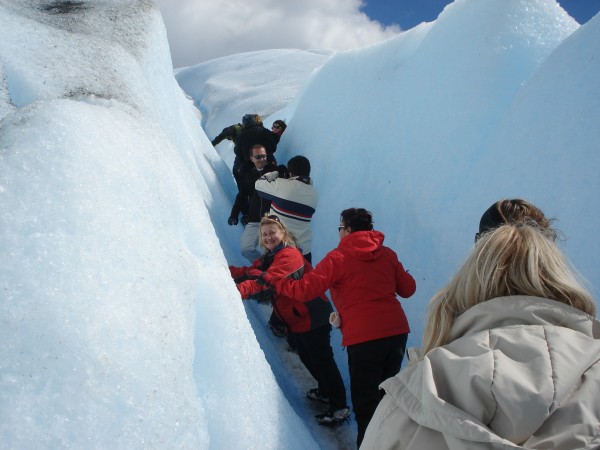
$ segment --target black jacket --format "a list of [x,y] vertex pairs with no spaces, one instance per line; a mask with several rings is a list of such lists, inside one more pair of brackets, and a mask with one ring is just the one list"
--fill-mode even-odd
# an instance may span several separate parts
[[268,162],[263,170],[259,172],[254,166],[250,171],[245,174],[243,182],[240,186],[240,189],[236,197],[230,216],[237,218],[241,212],[246,217],[248,222],[260,222],[261,218],[270,210],[271,201],[264,199],[258,195],[255,189],[255,182],[263,175],[273,171],[277,171],[277,167],[273,162]]
[[251,124],[243,127],[239,133],[234,148],[234,152],[237,158],[243,161],[249,161],[249,151],[252,146],[258,144],[264,146],[268,156],[269,161],[273,161],[274,159],[273,155],[276,150],[278,139],[277,135],[260,124]]
[[226,139],[231,141],[236,144],[239,136],[243,127],[242,124],[238,123],[230,126],[223,129],[221,133],[214,138],[211,142],[212,145],[215,146],[221,142]]

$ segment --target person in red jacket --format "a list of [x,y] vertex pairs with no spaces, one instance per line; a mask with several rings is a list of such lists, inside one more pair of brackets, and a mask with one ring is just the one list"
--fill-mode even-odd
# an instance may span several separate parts
[[399,372],[404,355],[409,329],[408,321],[396,295],[407,298],[413,295],[416,289],[415,280],[403,267],[394,251],[383,245],[384,236],[381,232],[373,230],[372,214],[363,208],[352,208],[342,211],[339,232],[340,242],[337,248],[329,252],[315,268],[301,279],[295,280],[269,273],[261,274],[264,281],[273,286],[279,294],[301,301],[306,301],[329,288],[332,301],[336,308],[343,338],[341,344],[347,347],[353,409],[358,427],[357,443],[360,447],[366,428],[384,394],[379,389],[379,384]]
[[329,410],[324,414],[317,416],[318,423],[328,426],[338,424],[340,420],[330,420],[334,412],[344,421],[349,417],[350,411],[347,405],[345,387],[334,357],[330,342],[331,326],[328,319],[333,309],[324,292],[317,293],[308,301],[300,302],[283,295],[279,295],[261,281],[251,276],[252,272],[267,273],[275,277],[298,279],[313,269],[296,247],[295,240],[277,216],[271,215],[262,218],[259,229],[261,244],[267,251],[249,267],[229,267],[232,276],[243,299],[271,300],[275,314],[288,327],[302,362],[318,383],[318,387],[308,391],[307,398],[329,404]]

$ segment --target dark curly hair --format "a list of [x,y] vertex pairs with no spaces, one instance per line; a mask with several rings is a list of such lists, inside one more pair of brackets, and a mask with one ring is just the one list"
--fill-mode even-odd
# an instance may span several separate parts
[[281,129],[285,131],[286,127],[287,129],[287,124],[282,120],[276,120],[273,122],[273,126],[277,126],[281,128]]
[[372,213],[363,208],[350,208],[342,211],[340,217],[340,223],[343,225],[351,228],[352,232],[361,231],[369,231],[373,230],[373,226]]
[[309,160],[305,157],[301,155],[298,155],[291,158],[288,162],[287,169],[295,176],[310,176],[311,166]]

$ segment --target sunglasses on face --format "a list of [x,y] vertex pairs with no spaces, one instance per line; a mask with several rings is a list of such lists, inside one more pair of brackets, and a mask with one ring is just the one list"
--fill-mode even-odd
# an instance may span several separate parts
[[268,158],[267,157],[267,155],[265,154],[261,154],[263,155],[254,155],[253,158],[259,160]]

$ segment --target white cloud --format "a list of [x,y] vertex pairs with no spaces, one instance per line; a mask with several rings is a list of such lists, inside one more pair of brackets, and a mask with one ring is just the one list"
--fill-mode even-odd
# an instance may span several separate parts
[[361,12],[362,0],[218,0],[154,0],[162,13],[167,31],[174,67],[183,67],[227,55],[256,50],[283,48],[345,50],[371,44],[392,37],[401,31],[397,26],[384,27]]

